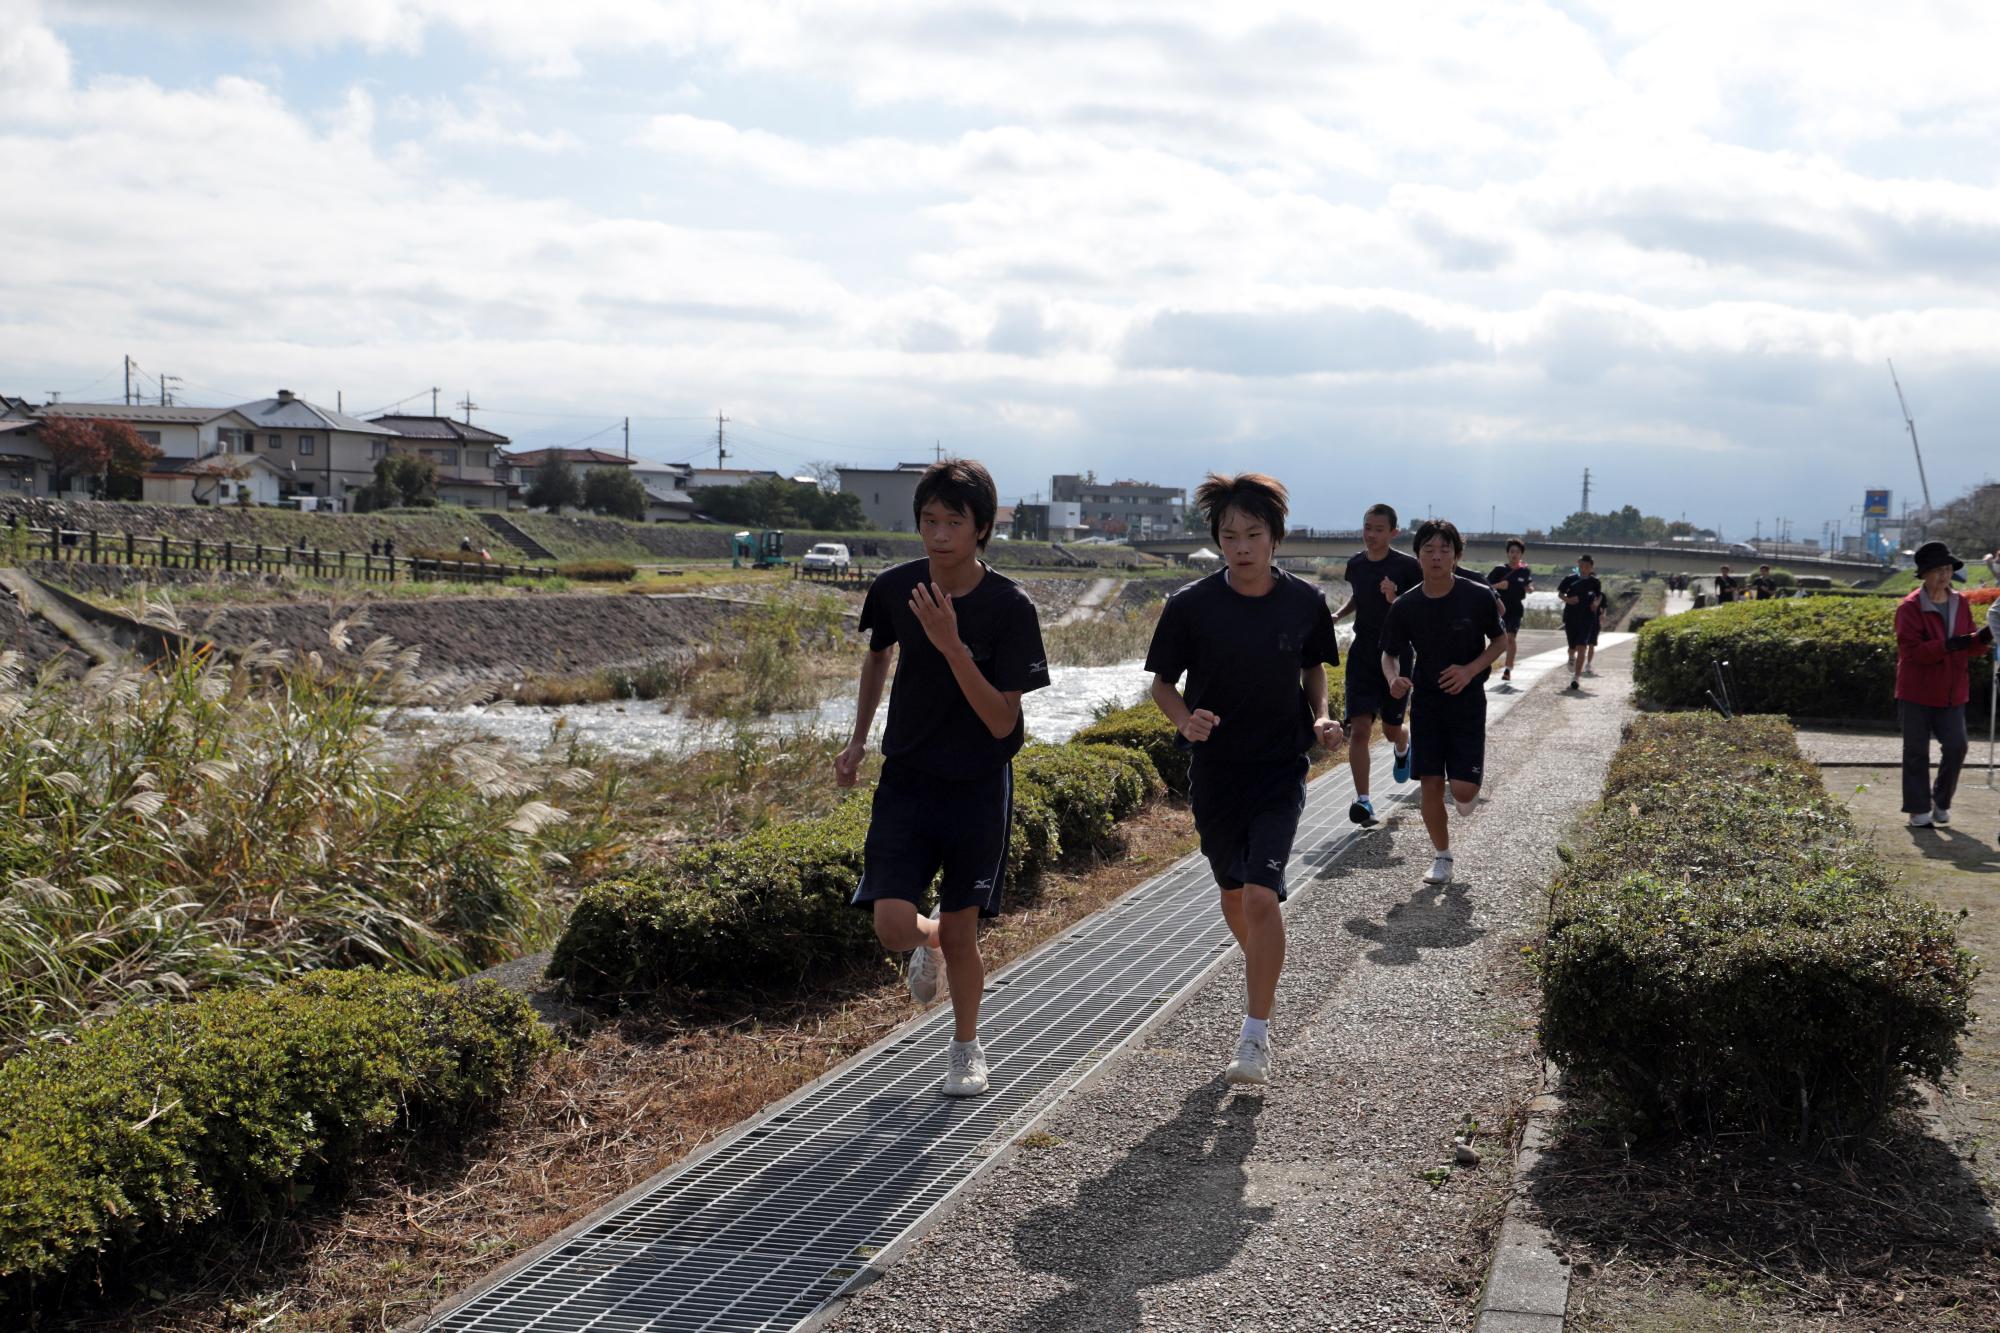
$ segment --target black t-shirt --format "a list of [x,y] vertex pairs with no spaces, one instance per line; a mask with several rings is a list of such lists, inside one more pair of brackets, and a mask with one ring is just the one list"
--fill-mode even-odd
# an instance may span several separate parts
[[1379,561],[1370,559],[1365,550],[1349,558],[1344,577],[1349,586],[1354,610],[1355,637],[1350,649],[1350,657],[1371,662],[1378,656],[1380,632],[1393,599],[1384,597],[1379,586],[1384,577],[1391,579],[1401,595],[1422,581],[1422,568],[1415,556],[1392,549]]
[[[1532,588],[1533,576],[1525,566],[1516,569],[1506,564],[1494,568],[1488,576],[1487,580],[1501,600],[1508,615],[1522,614],[1525,597]],[[1503,589],[1497,586],[1504,581],[1509,585]]]
[[[872,582],[863,606],[858,627],[869,633],[871,651],[901,645],[882,748],[885,757],[937,777],[962,780],[986,776],[1010,761],[1023,745],[1024,728],[1019,719],[1010,735],[996,739],[971,706],[943,654],[933,645],[909,604],[916,585],[930,580],[929,559],[921,558],[887,569]],[[1029,692],[1050,684],[1036,608],[1016,582],[988,568],[970,593],[951,599],[959,634],[985,678],[998,690]]]
[[1750,586],[1756,593],[1759,600],[1775,597],[1777,589],[1777,583],[1773,577],[1761,575],[1751,580]]
[[1737,580],[1733,576],[1723,575],[1717,575],[1715,582],[1718,603],[1726,603],[1734,601],[1736,591],[1739,585]]
[[1557,594],[1562,597],[1576,596],[1581,599],[1577,605],[1564,604],[1563,611],[1565,619],[1584,621],[1594,616],[1601,610],[1603,591],[1601,582],[1597,577],[1572,574],[1565,577],[1559,585]]
[[1313,744],[1312,713],[1300,678],[1303,668],[1340,662],[1330,608],[1314,585],[1283,571],[1274,570],[1275,586],[1264,596],[1250,597],[1233,590],[1225,569],[1181,588],[1166,601],[1146,659],[1146,670],[1174,684],[1188,674],[1184,697],[1190,709],[1207,709],[1221,719],[1208,740],[1193,747],[1198,763],[1285,763],[1307,753]]
[[[1499,604],[1489,586],[1465,575],[1455,575],[1451,590],[1443,596],[1432,598],[1421,586],[1401,595],[1391,608],[1382,632],[1380,652],[1400,656],[1414,650],[1416,663],[1409,673],[1418,695],[1446,698],[1438,677],[1447,666],[1468,664],[1485,652],[1491,641],[1503,635]],[[1490,668],[1467,685],[1463,694],[1482,690]]]

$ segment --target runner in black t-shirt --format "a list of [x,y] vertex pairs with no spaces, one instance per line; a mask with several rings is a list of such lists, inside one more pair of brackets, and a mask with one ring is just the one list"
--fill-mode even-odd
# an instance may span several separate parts
[[[1485,683],[1492,663],[1504,653],[1506,637],[1497,600],[1488,585],[1453,572],[1464,543],[1456,527],[1445,519],[1430,519],[1418,528],[1414,544],[1425,574],[1421,584],[1396,600],[1384,625],[1381,642],[1382,669],[1398,698],[1412,694],[1413,768],[1422,785],[1421,810],[1437,855],[1424,882],[1438,885],[1452,880],[1452,861],[1446,803],[1447,790],[1461,816],[1471,814],[1483,779],[1486,709]],[[1400,660],[1414,652],[1414,668],[1399,671]]]
[[1350,649],[1344,685],[1343,721],[1348,731],[1349,763],[1356,794],[1348,815],[1357,825],[1372,826],[1377,822],[1370,795],[1372,729],[1378,717],[1393,748],[1392,778],[1399,783],[1410,780],[1409,737],[1403,725],[1405,702],[1391,695],[1380,669],[1378,646],[1382,624],[1394,599],[1422,580],[1422,569],[1414,557],[1391,548],[1398,531],[1396,511],[1387,504],[1375,504],[1366,511],[1362,527],[1364,550],[1348,560],[1345,575],[1350,591],[1349,599],[1335,617],[1336,622],[1350,615],[1355,617],[1355,637]]
[[1502,674],[1502,682],[1511,682],[1511,671],[1517,659],[1518,633],[1523,619],[1525,598],[1533,588],[1533,575],[1525,563],[1526,545],[1519,539],[1510,539],[1506,544],[1507,564],[1495,567],[1487,578],[1502,602],[1502,624],[1508,638]]
[[1717,605],[1727,604],[1736,600],[1740,582],[1732,577],[1730,565],[1721,565],[1715,581]]
[[[1281,904],[1286,896],[1286,872],[1304,803],[1308,753],[1316,741],[1331,747],[1344,739],[1341,727],[1328,716],[1326,665],[1339,663],[1332,615],[1313,585],[1274,568],[1273,555],[1284,533],[1288,497],[1281,483],[1259,473],[1212,475],[1196,490],[1195,504],[1208,519],[1224,568],[1176,592],[1164,607],[1146,659],[1154,700],[1193,749],[1190,797],[1200,844],[1219,887],[1222,915],[1246,957],[1247,1014],[1225,1079],[1232,1083],[1266,1083],[1270,1074],[1269,1025],[1286,946]],[[1186,692],[1176,687],[1185,672]]]
[[1759,566],[1759,573],[1750,582],[1750,588],[1758,601],[1774,598],[1777,594],[1778,585],[1768,564]]
[[[883,742],[884,764],[874,798],[854,905],[871,912],[883,947],[912,953],[907,982],[914,998],[925,1005],[937,997],[941,975],[949,982],[955,1025],[942,1092],[950,1096],[974,1096],[987,1090],[988,1066],[976,1032],[985,974],[978,947],[978,919],[997,913],[1003,887],[1012,801],[1011,759],[1023,744],[1022,694],[1050,683],[1035,608],[1019,586],[978,559],[991,534],[998,494],[986,468],[971,460],[945,460],[928,467],[916,486],[912,508],[928,557],[890,568],[872,582],[859,621],[871,640],[862,667],[854,736],[834,762],[837,783],[854,786],[894,648],[900,651]],[[939,883],[937,908],[927,917],[918,910],[934,879]]]
[[1564,605],[1563,620],[1568,650],[1567,664],[1572,673],[1571,690],[1581,690],[1580,680],[1595,640],[1603,598],[1602,583],[1594,576],[1594,558],[1587,554],[1580,558],[1575,572],[1565,577],[1558,586],[1558,595]]

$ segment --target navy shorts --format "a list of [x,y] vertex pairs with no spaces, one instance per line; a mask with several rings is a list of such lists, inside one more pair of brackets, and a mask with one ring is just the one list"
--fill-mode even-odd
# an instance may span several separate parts
[[1380,653],[1351,652],[1348,658],[1344,681],[1343,726],[1358,715],[1371,714],[1387,726],[1400,726],[1405,714],[1408,698],[1399,699],[1392,697],[1381,671]]
[[1281,902],[1287,898],[1286,869],[1306,799],[1307,759],[1302,756],[1292,763],[1270,766],[1196,766],[1190,776],[1190,799],[1202,851],[1219,886],[1228,891],[1255,883],[1273,889]]
[[1600,615],[1592,618],[1589,627],[1588,643],[1592,646],[1597,645],[1602,628],[1602,620]]
[[1412,721],[1412,772],[1415,777],[1440,777],[1477,785],[1482,783],[1486,728],[1486,697],[1482,686],[1470,685],[1458,695],[1425,695],[1418,701]]
[[1523,610],[1505,611],[1503,608],[1502,622],[1504,631],[1509,634],[1517,634],[1523,621],[1524,615]]
[[1581,617],[1573,615],[1566,615],[1563,622],[1568,646],[1573,649],[1589,645],[1595,641],[1597,621],[1595,617]]
[[938,901],[946,913],[977,905],[983,918],[998,915],[1004,884],[1012,806],[1011,764],[989,775],[963,782],[940,778],[889,761],[885,764],[874,798],[864,849],[863,874],[851,901],[854,906],[869,910],[877,899],[902,899],[921,906],[934,880],[939,882]]

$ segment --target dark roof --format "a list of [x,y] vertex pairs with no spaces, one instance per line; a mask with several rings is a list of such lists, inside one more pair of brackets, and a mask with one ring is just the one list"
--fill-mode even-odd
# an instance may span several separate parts
[[42,416],[80,417],[131,422],[175,424],[201,424],[228,413],[231,408],[168,406],[155,406],[139,404],[103,404],[68,402],[48,403],[35,411]]
[[387,414],[370,418],[372,423],[387,427],[406,437],[422,439],[446,439],[480,444],[503,445],[510,443],[510,438],[474,425],[446,417]]
[[546,448],[516,453],[504,453],[499,461],[509,465],[532,468],[541,466],[553,456],[560,455],[572,464],[606,464],[631,465],[636,461],[621,455],[595,449],[563,448]]
[[258,467],[277,473],[277,468],[261,455],[247,454],[212,454],[197,458],[161,458],[148,465],[147,474],[154,476],[182,475],[235,477]]

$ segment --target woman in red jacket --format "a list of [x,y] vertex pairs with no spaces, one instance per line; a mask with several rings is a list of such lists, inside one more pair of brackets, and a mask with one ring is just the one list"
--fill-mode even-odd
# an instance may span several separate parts
[[[1964,567],[1941,541],[1920,545],[1914,556],[1922,584],[1899,604],[1894,618],[1898,655],[1896,687],[1903,737],[1903,806],[1912,828],[1949,824],[1952,799],[1969,746],[1965,716],[1969,690],[1969,662],[1988,651],[1995,633],[1989,626],[1974,630],[1973,612],[1962,596],[1952,590],[1953,574]],[[1929,744],[1933,735],[1941,743],[1941,757],[1934,784],[1929,771]]]

